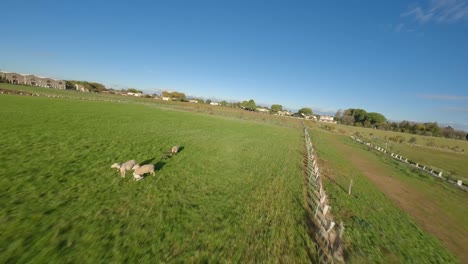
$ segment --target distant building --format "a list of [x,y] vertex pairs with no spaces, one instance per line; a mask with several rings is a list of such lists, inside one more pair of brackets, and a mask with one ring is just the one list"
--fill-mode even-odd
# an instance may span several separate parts
[[171,98],[169,97],[162,97],[160,98],[164,101],[171,101]]
[[217,102],[210,102],[210,105],[218,106],[220,104]]
[[140,97],[142,96],[142,93],[139,93],[127,92],[127,95],[131,96]]
[[291,116],[292,114],[291,112],[287,110],[282,110],[284,111],[279,111],[275,114],[277,115],[282,116]]
[[320,117],[319,121],[323,122],[332,123],[336,123],[338,122],[334,121],[334,117],[325,115],[324,115],[320,116]]
[[53,79],[45,77],[36,76],[31,74],[21,74],[10,72],[0,72],[0,76],[8,81],[8,83],[14,84],[25,85],[45,87],[52,88],[61,89],[65,89],[65,81],[61,80]]
[[188,101],[191,103],[198,103],[198,100],[192,99]]
[[256,110],[259,112],[265,113],[269,113],[271,111],[269,109],[265,108],[257,108]]

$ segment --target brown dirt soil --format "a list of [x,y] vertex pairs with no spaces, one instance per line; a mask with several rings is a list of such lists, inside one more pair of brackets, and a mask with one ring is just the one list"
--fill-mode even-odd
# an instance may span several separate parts
[[463,263],[468,263],[468,251],[466,247],[468,244],[468,230],[466,226],[462,226],[458,224],[448,215],[432,201],[433,199],[401,181],[393,175],[398,172],[391,171],[383,163],[375,163],[368,159],[359,151],[348,145],[344,144],[336,139],[330,142],[336,148],[348,158],[352,163],[356,167],[388,197],[395,202],[397,206],[408,213],[424,230],[433,234]]

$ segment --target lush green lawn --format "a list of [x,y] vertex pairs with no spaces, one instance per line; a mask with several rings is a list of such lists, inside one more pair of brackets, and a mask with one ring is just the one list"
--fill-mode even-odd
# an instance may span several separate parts
[[[457,226],[451,231],[456,233],[459,227],[466,232],[466,218],[468,213],[464,206],[467,196],[464,192],[443,183],[433,178],[419,174],[394,161],[368,150],[362,145],[353,141],[349,137],[327,132],[321,129],[313,128],[311,132],[314,144],[322,161],[323,175],[331,178],[325,180],[325,187],[330,198],[330,202],[336,220],[342,220],[347,228],[345,232],[346,245],[349,263],[456,263],[457,261],[451,253],[432,235],[422,230],[420,226],[404,211],[398,208],[395,203],[390,199],[370,181],[361,172],[349,159],[350,155],[357,155],[372,162],[381,164],[388,173],[403,183],[432,197],[427,203],[436,202]],[[350,146],[354,154],[345,153],[336,146],[345,144]],[[353,178],[353,196],[348,195],[349,180]],[[430,222],[432,215],[426,215],[426,219]]]
[[[0,158],[2,165],[0,180],[0,263],[44,262],[51,263],[78,262],[82,263],[147,262],[275,262],[298,263],[308,262],[310,254],[314,255],[314,247],[307,235],[303,205],[303,186],[301,166],[303,136],[300,129],[223,117],[164,110],[145,105],[6,95],[0,95]],[[139,182],[133,181],[129,172],[124,180],[109,166],[115,162],[121,162],[129,159],[156,164],[156,176],[150,176]],[[166,160],[158,162],[164,151],[177,144],[183,147],[180,153]]]

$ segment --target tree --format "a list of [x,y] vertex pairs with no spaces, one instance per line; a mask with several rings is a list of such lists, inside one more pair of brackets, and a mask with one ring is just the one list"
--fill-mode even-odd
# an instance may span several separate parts
[[205,102],[206,104],[210,104],[212,101],[209,99],[208,98]]
[[376,125],[385,123],[388,120],[382,114],[374,112],[371,112],[367,114],[367,118],[372,125]]
[[247,108],[248,102],[249,101],[244,101],[241,103],[241,107],[243,108]]
[[466,139],[468,142],[468,134],[467,132]]
[[88,90],[92,92],[98,92],[107,91],[106,87],[102,84],[93,82],[68,80],[70,81],[66,81],[66,89],[75,89],[75,84],[78,84]]
[[168,97],[176,99],[180,99],[179,100],[183,98],[186,98],[186,95],[183,93],[177,92],[173,92],[163,91],[161,96]]
[[73,90],[75,90],[76,89],[73,82],[71,81],[65,81],[66,87],[66,89]]
[[298,113],[301,114],[308,116],[312,116],[313,114],[313,113],[312,109],[308,108],[303,108],[299,109]]
[[220,105],[225,106],[227,106],[228,102],[227,104],[227,101],[224,100],[220,102]]
[[275,113],[280,112],[278,111],[282,111],[283,107],[282,109],[282,105],[277,104],[273,104],[272,106],[271,104],[271,111]]
[[129,87],[128,92],[135,93],[141,93],[143,92],[134,88],[130,88]]
[[343,117],[343,113],[341,109],[339,109],[336,113],[334,118],[336,119],[334,120],[341,121],[342,117]]
[[198,103],[202,104],[205,103],[203,99],[196,99]]
[[251,111],[255,111],[257,107],[256,108],[256,104],[254,100],[252,99],[250,99],[247,103],[245,107],[246,109]]

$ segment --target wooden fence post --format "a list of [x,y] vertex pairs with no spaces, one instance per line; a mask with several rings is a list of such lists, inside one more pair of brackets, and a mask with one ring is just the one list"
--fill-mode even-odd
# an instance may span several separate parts
[[348,194],[351,195],[353,183],[353,179],[351,179],[350,182]]

